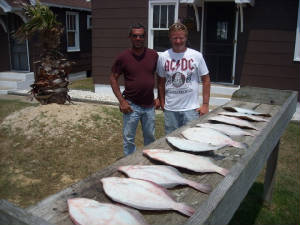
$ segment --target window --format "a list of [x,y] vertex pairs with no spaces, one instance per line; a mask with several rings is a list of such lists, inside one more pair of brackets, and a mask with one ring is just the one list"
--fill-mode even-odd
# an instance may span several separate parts
[[298,10],[298,16],[297,25],[296,32],[295,47],[294,57],[294,61],[300,61],[300,5],[299,3]]
[[92,27],[92,16],[91,15],[87,15],[87,29],[91,29]]
[[75,12],[66,12],[66,25],[67,43],[67,51],[69,52],[76,51],[80,51],[79,36],[79,14]]
[[217,40],[226,40],[228,39],[227,35],[228,31],[228,22],[222,22],[218,21],[217,24],[217,33],[216,31]]
[[178,1],[177,1],[149,0],[149,18],[148,31],[149,35],[148,36],[148,47],[156,50],[157,51],[163,51],[171,47],[170,46],[168,35],[168,29],[173,23],[177,21],[178,15]]

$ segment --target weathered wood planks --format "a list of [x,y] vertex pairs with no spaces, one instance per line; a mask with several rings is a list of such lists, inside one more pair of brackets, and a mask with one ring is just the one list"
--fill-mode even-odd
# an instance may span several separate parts
[[0,225],[51,225],[50,223],[41,218],[34,216],[22,209],[4,200],[0,200]]
[[[205,174],[193,173],[185,170],[181,170],[185,177],[196,181],[209,183],[215,189],[208,195],[198,192],[190,187],[182,187],[171,189],[170,191],[177,201],[185,202],[196,209],[196,213],[192,217],[188,218],[176,212],[170,211],[154,212],[156,211],[142,211],[147,222],[152,225],[166,224],[170,225],[213,224],[227,224],[252,185],[261,170],[269,159],[270,168],[266,178],[265,188],[267,193],[271,193],[274,180],[273,176],[276,163],[270,156],[275,148],[281,136],[295,111],[297,100],[297,93],[290,91],[283,91],[260,88],[245,87],[234,93],[232,100],[225,105],[248,108],[268,113],[272,115],[268,123],[260,122],[253,123],[261,130],[257,131],[250,130],[256,137],[242,137],[234,138],[235,140],[245,142],[250,146],[246,149],[239,149],[230,147],[226,147],[214,153],[208,153],[206,154],[214,159],[215,163],[230,170],[229,174],[225,178],[217,174]],[[111,202],[111,200],[104,194],[100,180],[102,177],[113,176],[124,176],[117,171],[117,167],[124,165],[137,164],[158,164],[158,162],[151,161],[143,155],[140,149],[136,153],[120,160],[100,171],[60,192],[48,197],[37,204],[27,209],[28,212],[40,217],[54,224],[61,225],[71,225],[72,223],[69,218],[66,201],[68,198],[79,197],[85,197],[94,199],[103,202]],[[214,116],[223,109],[220,107],[200,118],[173,132],[170,136],[180,136],[180,132],[189,127],[195,126],[195,124],[207,122],[209,117]],[[156,148],[171,149],[164,137],[144,148]]]

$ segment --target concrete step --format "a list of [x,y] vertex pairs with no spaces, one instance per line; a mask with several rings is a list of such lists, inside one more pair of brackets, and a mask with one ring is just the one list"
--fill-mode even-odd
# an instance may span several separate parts
[[0,78],[9,79],[14,79],[23,80],[30,79],[34,79],[34,73],[32,72],[17,72],[11,71],[8,71],[4,72],[0,72]]
[[17,89],[5,86],[0,86],[0,94],[8,94],[9,91],[13,91],[17,90]]
[[5,87],[17,89],[17,86],[18,82],[22,82],[22,80],[14,79],[0,78],[0,87]]
[[10,89],[26,89],[30,88],[30,86],[34,81],[34,73],[32,72],[16,72],[8,71],[6,72],[0,72],[0,86],[2,90],[6,87]]

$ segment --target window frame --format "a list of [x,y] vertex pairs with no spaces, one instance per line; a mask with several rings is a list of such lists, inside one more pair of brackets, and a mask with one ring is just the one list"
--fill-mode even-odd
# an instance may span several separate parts
[[154,45],[154,31],[159,30],[168,30],[168,28],[153,28],[153,20],[154,6],[159,5],[175,5],[174,20],[174,22],[178,21],[178,6],[179,8],[178,0],[149,0],[148,15],[148,48],[153,49]]
[[[67,52],[73,52],[80,51],[80,38],[79,21],[79,12],[76,12],[66,11],[66,30],[67,48]],[[69,33],[68,26],[68,16],[75,16],[75,20],[76,24],[75,29],[76,27],[75,34],[75,46],[73,47],[69,47],[68,42],[68,31]]]
[[300,59],[300,3],[298,6],[298,16],[297,20],[296,35],[295,43],[294,56],[294,61],[298,61],[299,63]]
[[91,18],[92,20],[92,15],[87,15],[87,29],[92,29]]

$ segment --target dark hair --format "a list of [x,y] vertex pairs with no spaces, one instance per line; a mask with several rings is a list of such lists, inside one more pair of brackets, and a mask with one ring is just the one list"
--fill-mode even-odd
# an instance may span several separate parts
[[138,22],[138,23],[131,24],[129,27],[129,35],[130,37],[132,33],[132,29],[144,29],[144,34],[146,34],[146,30],[143,24],[142,24]]

